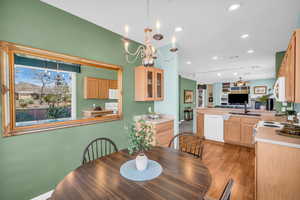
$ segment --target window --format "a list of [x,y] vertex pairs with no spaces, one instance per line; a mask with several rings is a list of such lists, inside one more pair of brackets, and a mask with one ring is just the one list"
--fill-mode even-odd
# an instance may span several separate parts
[[15,64],[15,79],[15,101],[16,125],[17,127],[38,124],[76,119],[76,73],[67,71],[47,69],[36,67]]
[[[2,111],[2,127],[4,136],[9,136],[68,127],[78,126],[89,124],[121,119],[122,115],[122,68],[118,66],[103,63],[96,61],[56,53],[0,41],[1,65]],[[94,80],[88,83],[87,80]]]

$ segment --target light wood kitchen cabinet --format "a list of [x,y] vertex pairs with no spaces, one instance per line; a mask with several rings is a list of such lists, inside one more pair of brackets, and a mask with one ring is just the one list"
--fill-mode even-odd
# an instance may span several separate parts
[[279,76],[284,76],[285,78],[286,96],[286,100],[289,102],[295,102],[300,103],[300,29],[298,30],[297,30],[293,33],[291,38],[280,68],[279,71]]
[[84,98],[87,99],[108,99],[109,97],[109,89],[117,89],[117,80],[113,80],[103,79],[91,77],[85,77],[84,80]]
[[255,126],[259,121],[261,119],[253,118],[241,118],[241,143],[248,146],[252,146],[254,145],[253,140],[253,130]]
[[99,97],[97,98],[102,99],[108,99],[109,95],[109,80],[105,79],[101,79],[97,80],[99,81],[99,89],[98,87],[99,93]]
[[240,143],[241,139],[241,128],[240,123],[241,125],[241,119],[238,117],[230,117],[229,119],[224,121],[224,140],[225,142],[236,143]]
[[135,100],[138,101],[154,101],[163,100],[164,98],[164,72],[163,70],[158,68],[140,66],[135,68]]
[[264,142],[257,142],[255,149],[255,192],[255,200],[300,200],[300,192],[299,188],[300,182],[300,149],[297,148]]
[[99,80],[96,78],[89,77],[85,77],[84,82],[84,98],[89,99],[95,99],[99,97]]
[[118,84],[117,80],[109,80],[109,89],[117,89],[118,88]]
[[203,138],[204,136],[204,114],[202,113],[197,113],[197,136],[200,136],[198,137]]
[[173,120],[171,121],[165,122],[154,125],[154,145],[159,146],[168,147],[168,145],[170,141],[174,135],[174,122]]
[[253,147],[253,129],[260,119],[259,118],[243,117],[230,117],[229,119],[224,121],[224,141],[227,143],[237,144],[250,147]]

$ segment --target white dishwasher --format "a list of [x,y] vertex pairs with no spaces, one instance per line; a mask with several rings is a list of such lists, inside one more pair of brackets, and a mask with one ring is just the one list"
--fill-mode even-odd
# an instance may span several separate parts
[[205,115],[204,120],[204,135],[206,139],[222,142],[224,142],[224,119],[222,115]]

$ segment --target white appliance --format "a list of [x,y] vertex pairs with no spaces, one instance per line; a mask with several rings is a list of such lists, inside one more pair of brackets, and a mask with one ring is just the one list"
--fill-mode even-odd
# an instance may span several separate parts
[[198,93],[197,97],[198,107],[203,107],[201,108],[205,107],[206,92],[206,89],[199,88],[197,91]]
[[204,120],[204,135],[206,139],[222,142],[224,142],[224,119],[222,115],[205,115]]
[[105,110],[112,110],[114,115],[115,114],[118,112],[118,103],[111,102],[109,103],[105,103]]
[[274,89],[274,96],[276,100],[276,101],[280,102],[284,102],[286,101],[285,96],[285,77],[278,77],[277,81],[275,82]]
[[285,126],[279,122],[269,121],[259,121],[258,125],[257,123],[257,128],[262,127],[278,128],[279,128],[281,129]]
[[118,99],[118,90],[116,89],[109,89],[109,99]]

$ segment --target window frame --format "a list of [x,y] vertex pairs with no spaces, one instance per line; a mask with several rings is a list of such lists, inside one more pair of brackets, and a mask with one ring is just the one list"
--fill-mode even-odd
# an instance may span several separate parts
[[[84,58],[54,52],[26,46],[4,41],[0,41],[1,86],[2,100],[2,134],[4,137],[24,134],[45,131],[58,129],[62,128],[73,127],[104,122],[117,120],[121,120],[123,117],[122,107],[123,97],[122,78],[123,74],[123,70],[121,66],[101,62]],[[32,56],[36,56],[41,58],[57,60],[77,64],[85,65],[85,66],[102,68],[117,71],[118,75],[117,83],[118,81],[118,113],[116,114],[106,116],[82,119],[78,119],[66,121],[53,122],[49,123],[39,124],[21,127],[16,126],[15,98],[14,85],[15,81],[14,72],[14,54],[23,54]],[[6,78],[8,72],[8,80]],[[7,61],[8,63],[8,69],[7,69]]]

